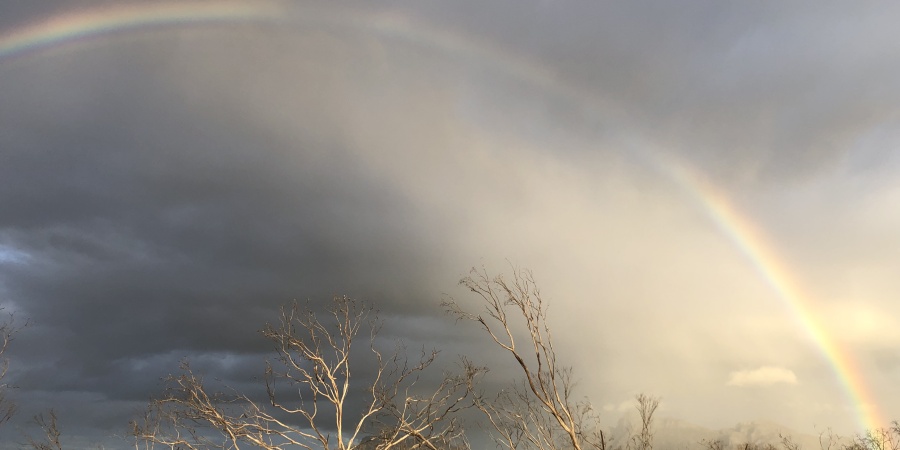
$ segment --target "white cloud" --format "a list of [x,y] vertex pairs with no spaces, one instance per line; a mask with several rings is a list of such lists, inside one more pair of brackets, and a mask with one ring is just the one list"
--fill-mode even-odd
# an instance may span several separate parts
[[747,370],[735,371],[731,373],[728,381],[726,384],[730,386],[767,386],[779,383],[793,384],[797,384],[797,378],[793,371],[780,367],[764,366],[754,370]]
[[625,412],[634,409],[636,404],[635,400],[631,399],[617,403],[619,404],[611,403],[607,403],[603,406],[603,410],[609,412],[617,411],[618,412]]

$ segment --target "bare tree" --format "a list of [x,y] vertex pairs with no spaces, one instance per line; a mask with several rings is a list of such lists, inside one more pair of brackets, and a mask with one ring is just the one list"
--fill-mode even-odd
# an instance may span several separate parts
[[833,450],[840,445],[841,437],[835,434],[831,428],[827,428],[820,432],[818,438],[819,446],[819,450]]
[[779,440],[783,449],[784,450],[801,450],[801,445],[795,441],[794,441],[792,437],[788,435],[783,433],[779,433]]
[[51,409],[48,414],[49,418],[45,418],[43,414],[34,417],[34,421],[43,431],[45,436],[41,441],[37,441],[28,435],[28,444],[35,450],[62,450],[60,439],[60,432],[57,425],[57,417],[54,411]]
[[15,335],[20,329],[29,324],[18,326],[12,314],[9,314],[7,320],[0,324],[0,425],[9,421],[13,416],[17,409],[16,404],[7,397],[7,392],[11,388],[9,384],[4,381],[8,372],[9,366],[9,361],[5,356],[8,350],[10,344],[13,340]]
[[654,414],[659,405],[659,398],[646,395],[642,393],[636,396],[637,405],[636,405],[641,421],[641,428],[640,432],[632,437],[632,447],[636,450],[652,450],[653,446],[653,432],[652,427]]
[[[449,375],[433,390],[419,389],[419,377],[434,362],[437,352],[423,351],[419,359],[411,363],[402,350],[387,358],[374,344],[380,326],[376,312],[365,303],[345,297],[335,297],[326,319],[321,319],[308,306],[295,303],[282,309],[279,323],[266,325],[261,333],[275,344],[277,365],[267,364],[265,382],[268,400],[268,407],[243,394],[209,394],[201,378],[193,373],[185,362],[181,376],[168,377],[170,388],[162,398],[152,401],[144,420],[132,422],[136,443],[150,449],[154,443],[170,448],[198,449],[203,448],[237,449],[244,445],[256,448],[277,449],[294,446],[306,449],[354,449],[364,440],[367,449],[440,449],[451,443],[464,445],[465,437],[455,413],[472,405],[468,378],[477,374]],[[368,334],[370,355],[374,363],[374,378],[364,390],[352,392],[364,398],[362,406],[349,407],[355,354],[351,354],[354,342],[364,331]],[[287,387],[298,396],[285,402],[282,398]]]
[[737,450],[777,450],[777,448],[774,444],[768,443],[763,443],[746,442],[735,445],[734,448]]
[[[607,444],[606,436],[596,425],[595,414],[589,403],[576,401],[573,397],[574,385],[571,368],[563,366],[558,362],[547,320],[547,310],[531,271],[515,269],[511,280],[507,281],[503,276],[490,277],[485,270],[472,269],[469,276],[463,278],[459,283],[478,296],[485,310],[480,314],[467,313],[454,299],[446,299],[442,306],[459,320],[471,320],[481,325],[493,342],[512,356],[524,376],[522,383],[491,398],[476,393],[476,405],[485,415],[497,444],[510,449],[517,448],[551,449],[570,447],[577,450],[588,449],[605,449]],[[524,344],[517,341],[517,326],[523,326],[526,338]]]
[[895,421],[890,428],[880,428],[869,430],[863,435],[859,435],[855,438],[853,443],[845,448],[856,448],[872,450],[900,450],[900,425]]
[[721,439],[714,439],[712,440],[704,439],[700,441],[700,445],[706,450],[727,450],[727,445],[725,441]]

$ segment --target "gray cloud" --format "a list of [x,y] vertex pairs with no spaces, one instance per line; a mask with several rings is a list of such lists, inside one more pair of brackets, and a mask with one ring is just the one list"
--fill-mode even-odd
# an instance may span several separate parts
[[[277,306],[295,298],[321,302],[338,293],[374,300],[387,319],[384,338],[442,346],[447,367],[457,352],[496,362],[477,340],[477,330],[445,320],[437,305],[444,292],[469,302],[454,284],[470,264],[501,272],[509,261],[532,268],[552,303],[551,318],[562,355],[574,364],[584,390],[600,404],[619,404],[641,390],[665,396],[671,414],[717,426],[757,418],[788,403],[775,419],[800,427],[810,425],[805,399],[838,406],[845,398],[827,365],[784,303],[735,246],[653,160],[659,151],[710,176],[748,217],[756,221],[789,265],[828,330],[841,329],[847,308],[884,316],[895,312],[892,252],[896,180],[883,145],[898,116],[892,11],[871,7],[824,6],[813,14],[802,6],[653,3],[435,3],[354,9],[363,24],[389,17],[404,31],[304,22],[302,26],[175,27],[122,34],[40,51],[0,65],[0,248],[9,249],[0,259],[3,301],[35,322],[15,343],[11,376],[34,411],[56,404],[84,434],[121,432],[121,419],[140,407],[183,356],[229,385],[251,389],[270,347],[255,331],[275,316]],[[721,385],[731,372],[760,365],[791,367],[804,384],[754,397]],[[860,351],[865,368],[894,366],[886,351],[899,337],[868,328],[861,315],[840,342]],[[745,407],[725,414],[712,406],[720,401]],[[17,6],[15,18],[50,14]],[[851,421],[853,413],[829,411],[828,420]],[[500,365],[491,377],[501,383],[510,373]],[[873,390],[889,384],[873,375]]]
[[617,4],[586,2],[560,7],[546,3],[523,6],[496,2],[482,14],[467,14],[470,5],[434,6],[433,18],[452,13],[453,20],[477,35],[491,36],[512,52],[528,55],[553,68],[563,81],[591,94],[594,101],[636,119],[631,125],[717,174],[723,181],[735,178],[749,182],[804,178],[823,170],[831,170],[855,140],[880,122],[897,120],[897,92],[893,85],[898,70],[894,40],[889,23],[898,13],[892,5],[833,5],[756,3],[748,4],[644,2]]

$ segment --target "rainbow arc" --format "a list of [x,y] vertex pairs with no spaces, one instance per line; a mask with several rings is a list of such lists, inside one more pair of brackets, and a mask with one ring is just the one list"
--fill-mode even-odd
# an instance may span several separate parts
[[843,387],[848,399],[855,406],[861,431],[877,429],[888,425],[877,406],[877,402],[857,361],[850,352],[835,341],[815,315],[815,306],[791,275],[790,270],[781,262],[781,258],[771,247],[764,236],[750,220],[740,214],[722,193],[700,176],[682,165],[669,161],[662,169],[693,198],[699,202],[701,207],[716,225],[747,258],[761,277],[787,306],[800,325],[817,345],[824,358],[829,362]]
[[[552,70],[459,34],[427,26],[418,26],[413,19],[394,13],[366,16],[343,14],[339,16],[301,17],[289,13],[281,3],[256,0],[236,2],[185,1],[171,2],[148,2],[71,12],[0,35],[0,62],[85,40],[100,39],[113,35],[165,27],[187,27],[243,24],[256,22],[278,24],[322,21],[335,25],[371,31],[382,35],[406,39],[452,53],[464,54],[518,77],[568,101],[587,107],[591,107],[592,96],[560,82]],[[686,168],[670,161],[664,163],[656,158],[648,157],[663,172],[695,199],[718,227],[752,263],[759,275],[790,308],[803,328],[818,345],[823,355],[832,365],[850,400],[857,407],[860,424],[863,430],[881,427],[887,423],[880,414],[875,399],[856,360],[851,353],[834,341],[813,314],[813,306],[762,234],[732,206],[726,197],[699,176]]]

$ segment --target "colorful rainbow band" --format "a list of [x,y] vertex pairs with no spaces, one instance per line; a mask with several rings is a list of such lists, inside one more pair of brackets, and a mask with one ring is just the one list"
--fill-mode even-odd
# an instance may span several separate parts
[[750,221],[735,210],[726,198],[700,176],[679,164],[669,160],[662,170],[666,172],[685,190],[689,197],[694,198],[722,232],[732,241],[749,260],[759,274],[792,312],[802,327],[817,344],[824,357],[832,367],[850,401],[856,409],[861,432],[878,429],[887,426],[888,422],[882,416],[877,405],[876,398],[869,389],[863,374],[852,354],[837,344],[815,318],[814,309],[776,253],[766,244],[766,240]]

